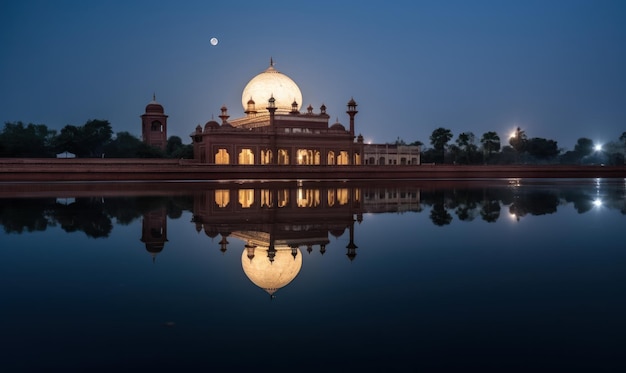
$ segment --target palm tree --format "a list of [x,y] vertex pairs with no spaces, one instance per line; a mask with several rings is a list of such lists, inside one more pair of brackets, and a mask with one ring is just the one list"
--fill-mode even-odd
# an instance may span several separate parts
[[496,132],[490,131],[483,134],[480,141],[483,147],[484,153],[487,153],[487,158],[490,158],[493,153],[499,151],[501,147],[500,139]]

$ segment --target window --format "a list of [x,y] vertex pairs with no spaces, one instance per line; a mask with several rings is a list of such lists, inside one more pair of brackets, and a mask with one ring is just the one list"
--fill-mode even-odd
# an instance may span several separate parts
[[218,164],[230,164],[228,151],[223,148],[219,148],[215,156],[215,163]]
[[254,163],[254,155],[251,150],[246,148],[247,149],[242,149],[239,154],[238,160],[238,164],[243,165],[253,165]]
[[230,200],[230,191],[228,190],[222,189],[218,189],[216,190],[215,191],[215,201],[218,207],[223,208],[227,206],[229,204]]
[[254,189],[240,189],[238,195],[239,193],[239,204],[240,204],[242,208],[249,208],[253,205],[254,201]]

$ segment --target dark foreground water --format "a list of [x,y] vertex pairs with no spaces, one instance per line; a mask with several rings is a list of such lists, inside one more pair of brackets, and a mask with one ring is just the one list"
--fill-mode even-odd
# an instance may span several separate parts
[[475,371],[522,372],[621,371],[626,370],[626,180],[522,180],[471,181],[420,181],[396,183],[322,183],[308,182],[147,185],[142,193],[137,187],[89,185],[11,188],[0,185],[0,372],[243,371],[377,371]]

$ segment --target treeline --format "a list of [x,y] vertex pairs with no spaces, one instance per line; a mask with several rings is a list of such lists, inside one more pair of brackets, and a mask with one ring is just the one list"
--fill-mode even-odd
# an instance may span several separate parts
[[146,144],[138,138],[128,132],[119,132],[114,135],[110,123],[105,120],[89,120],[82,126],[67,125],[58,132],[49,128],[43,124],[25,124],[21,122],[7,122],[0,133],[0,157],[37,157],[50,158],[57,157],[57,154],[70,153],[79,158],[99,158],[103,157],[114,158],[193,158],[193,149],[191,144],[185,145],[179,136],[171,136],[167,141],[167,145],[165,150]]
[[[517,163],[532,164],[596,164],[621,165],[625,163],[626,143],[626,132],[622,133],[618,140],[605,144],[595,144],[590,138],[579,138],[574,146],[574,150],[567,151],[558,147],[557,141],[536,137],[529,138],[519,126],[508,140],[508,145],[502,141],[496,132],[485,132],[479,140],[472,132],[464,132],[458,135],[455,141],[451,143],[453,134],[451,130],[441,127],[434,130],[429,138],[432,148],[424,148],[422,141],[415,141],[411,145],[422,145],[421,163],[474,164],[513,164]],[[398,139],[397,144],[405,144],[402,140]]]

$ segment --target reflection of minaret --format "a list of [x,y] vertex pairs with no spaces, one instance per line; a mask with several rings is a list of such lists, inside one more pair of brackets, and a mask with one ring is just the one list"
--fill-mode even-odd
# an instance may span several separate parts
[[227,250],[227,246],[229,243],[227,240],[228,235],[229,237],[229,233],[222,233],[221,232],[222,238],[219,243],[220,245],[220,250],[222,253],[223,255]]
[[348,249],[346,254],[351,261],[356,257],[356,250],[358,247],[354,242],[354,220],[350,223],[349,230],[349,244],[345,247]]
[[155,261],[156,255],[162,251],[167,240],[167,217],[165,208],[161,208],[161,209],[149,212],[144,214],[142,222],[142,234],[141,241],[145,244],[146,250],[153,256],[153,262]]

